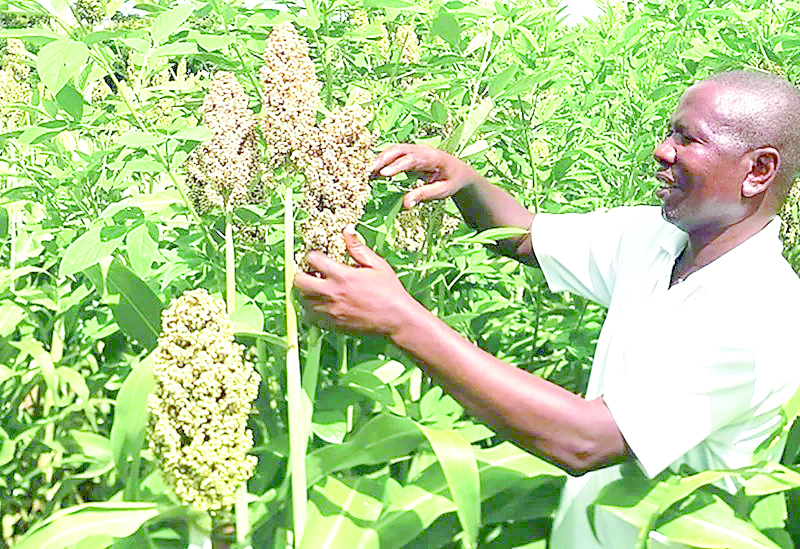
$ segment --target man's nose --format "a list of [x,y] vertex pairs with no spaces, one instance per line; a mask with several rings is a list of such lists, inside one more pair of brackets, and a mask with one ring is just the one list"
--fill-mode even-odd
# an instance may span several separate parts
[[655,148],[653,152],[653,158],[663,166],[667,166],[673,164],[675,161],[676,151],[671,136],[668,136],[660,142]]

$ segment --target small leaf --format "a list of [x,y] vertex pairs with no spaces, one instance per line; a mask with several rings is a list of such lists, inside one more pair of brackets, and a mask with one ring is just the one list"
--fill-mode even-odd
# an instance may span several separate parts
[[84,43],[65,38],[48,43],[40,49],[37,58],[37,72],[40,78],[53,93],[57,94],[73,75],[81,71],[89,55],[89,50]]
[[113,261],[109,269],[106,282],[109,295],[119,294],[119,302],[110,306],[115,319],[120,328],[130,337],[136,340],[144,347],[151,350],[155,348],[160,330],[160,322],[161,312],[164,307],[161,301],[143,281],[118,261]]

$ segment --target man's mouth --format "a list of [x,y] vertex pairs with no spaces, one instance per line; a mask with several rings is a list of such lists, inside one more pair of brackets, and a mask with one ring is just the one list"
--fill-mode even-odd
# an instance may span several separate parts
[[660,184],[655,193],[658,198],[663,200],[666,197],[676,188],[675,182],[666,172],[660,172],[655,175]]

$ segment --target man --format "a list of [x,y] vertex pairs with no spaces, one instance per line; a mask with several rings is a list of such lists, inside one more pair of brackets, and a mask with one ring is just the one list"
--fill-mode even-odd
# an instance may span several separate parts
[[792,345],[800,329],[800,281],[781,255],[776,214],[800,166],[800,93],[781,77],[754,72],[737,71],[716,75],[687,89],[672,118],[670,133],[655,150],[661,208],[642,206],[585,214],[532,214],[461,161],[435,149],[409,145],[393,146],[378,157],[375,170],[384,177],[407,171],[423,174],[429,183],[407,193],[404,204],[452,196],[468,224],[479,229],[503,226],[530,228],[526,235],[499,243],[501,252],[542,269],[552,291],[570,290],[609,307],[598,343],[585,399],[502,362],[467,341],[416,302],[403,288],[388,264],[356,239],[353,230],[344,233],[350,252],[361,268],[350,268],[314,252],[307,259],[323,278],[298,273],[295,283],[309,312],[325,323],[346,330],[383,334],[409,354],[472,413],[521,446],[579,477],[568,479],[550,543],[553,548],[633,547],[636,531],[608,514],[596,513],[592,530],[586,510],[604,486],[620,477],[620,463],[632,462],[651,477],[670,466],[688,465],[696,470],[741,467],[750,464],[754,450],[779,426],[779,409],[800,384],[800,366]]

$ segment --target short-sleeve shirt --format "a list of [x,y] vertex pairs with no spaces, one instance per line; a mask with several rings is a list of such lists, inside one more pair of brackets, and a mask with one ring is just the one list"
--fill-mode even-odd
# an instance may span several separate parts
[[[643,472],[651,478],[670,466],[674,470],[684,463],[695,470],[742,467],[751,464],[754,451],[780,424],[780,408],[794,393],[800,382],[800,357],[796,352],[796,340],[800,335],[800,280],[782,256],[778,218],[771,221],[763,230],[670,288],[672,266],[688,242],[687,234],[662,219],[659,207],[639,206],[585,214],[536,214],[531,227],[532,246],[551,290],[576,293],[609,308],[599,337],[585,398],[602,397]],[[613,466],[567,480],[551,538],[551,549],[632,548],[637,532],[621,520],[601,510],[594,514],[594,535],[586,511],[604,486],[621,477],[621,466]],[[652,547],[681,547],[655,543]]]

